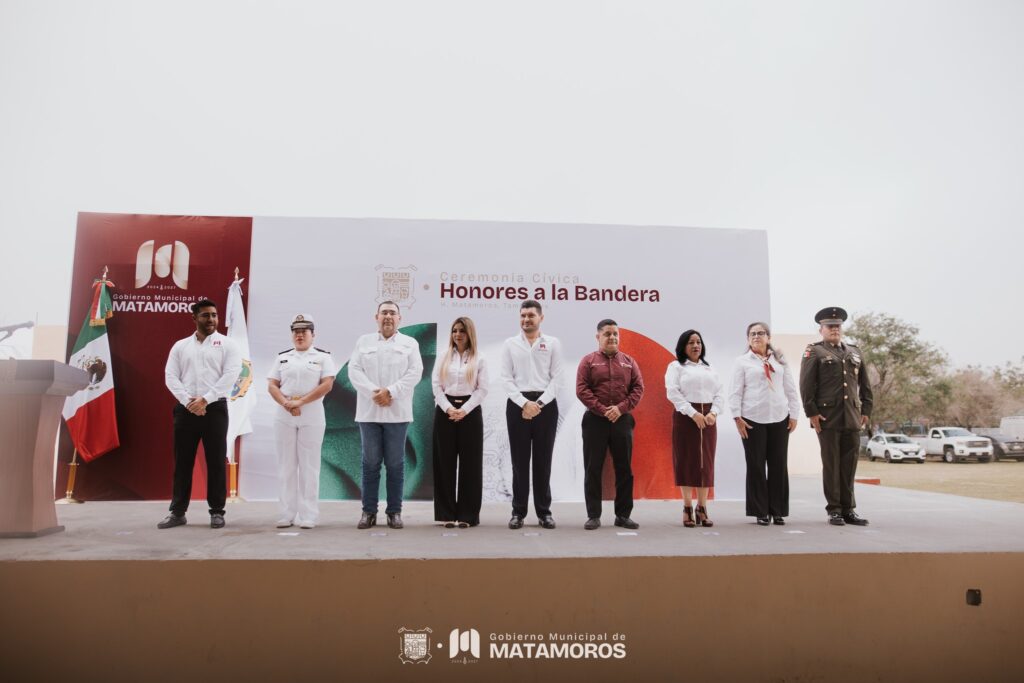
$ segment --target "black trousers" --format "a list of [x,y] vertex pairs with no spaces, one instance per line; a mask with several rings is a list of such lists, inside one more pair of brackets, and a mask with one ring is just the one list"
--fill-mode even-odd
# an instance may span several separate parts
[[[532,475],[535,511],[539,518],[551,514],[551,499],[550,478],[552,457],[558,421],[558,408],[556,400],[544,406],[540,414],[530,420],[522,418],[522,409],[509,399],[506,409],[506,414],[513,471],[513,514],[526,517],[530,488],[532,454]],[[541,393],[523,392],[531,400],[538,399]]]
[[788,417],[777,423],[762,424],[745,419],[752,426],[748,430],[748,438],[742,439],[746,462],[746,515],[757,517],[777,516],[784,517],[789,515],[788,446]]
[[834,512],[846,514],[854,510],[856,506],[854,491],[854,485],[860,445],[860,430],[823,429],[818,435],[821,452],[824,494],[826,499],[826,511],[830,514]]
[[[483,424],[481,407],[477,407],[458,422],[454,422],[439,408],[435,409],[433,431],[434,514],[436,521],[457,521],[478,525],[482,499]],[[460,408],[469,397],[447,396],[448,400],[456,408]]]
[[184,515],[190,503],[193,471],[198,443],[202,441],[205,454],[207,470],[207,497],[210,513],[224,514],[226,497],[226,440],[228,425],[227,401],[221,400],[208,405],[204,416],[195,416],[179,403],[174,407],[173,444],[175,464],[174,468],[172,498],[169,511],[178,515]]
[[631,414],[622,415],[615,423],[588,410],[582,420],[582,434],[585,472],[584,491],[588,518],[600,518],[602,510],[602,474],[607,451],[611,451],[615,475],[615,515],[619,517],[629,517],[633,507],[633,474],[631,468],[631,459],[635,421]]

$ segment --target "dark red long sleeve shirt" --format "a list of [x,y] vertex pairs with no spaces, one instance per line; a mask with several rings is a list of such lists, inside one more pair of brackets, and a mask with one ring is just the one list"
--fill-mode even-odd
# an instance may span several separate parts
[[616,405],[623,414],[633,411],[643,396],[644,387],[639,365],[629,356],[621,352],[609,357],[599,350],[584,357],[578,366],[576,382],[576,392],[578,397],[588,410],[602,416],[608,408]]

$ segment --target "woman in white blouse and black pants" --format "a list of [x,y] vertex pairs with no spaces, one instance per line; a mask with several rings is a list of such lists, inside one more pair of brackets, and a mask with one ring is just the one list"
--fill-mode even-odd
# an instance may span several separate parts
[[748,352],[736,359],[729,402],[731,411],[743,442],[747,466],[746,483],[746,515],[756,517],[758,525],[769,525],[769,516],[775,524],[782,525],[789,513],[788,434],[795,429],[800,412],[800,402],[790,366],[780,354],[771,347],[770,328],[764,323],[756,322],[747,327]]
[[457,525],[461,528],[478,525],[482,499],[483,421],[480,406],[487,393],[488,375],[484,359],[478,353],[476,332],[472,319],[460,316],[452,324],[447,351],[436,363],[431,377],[436,406],[433,429],[433,459],[435,519],[451,529]]
[[[697,523],[708,527],[713,526],[706,509],[709,488],[714,485],[714,465],[717,437],[716,420],[722,409],[722,385],[716,372],[705,360],[706,349],[701,334],[693,329],[686,331],[680,336],[676,346],[676,360],[668,365],[665,377],[667,397],[674,407],[672,436],[675,483],[680,487],[684,503],[684,527],[694,527]],[[698,503],[695,520],[692,499],[692,488],[697,488]]]

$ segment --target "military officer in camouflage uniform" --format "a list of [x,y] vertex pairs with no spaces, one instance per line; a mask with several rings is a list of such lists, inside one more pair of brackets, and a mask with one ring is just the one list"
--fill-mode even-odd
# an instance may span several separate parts
[[869,522],[855,513],[854,483],[860,445],[860,431],[868,423],[872,405],[872,394],[861,352],[857,347],[842,341],[842,324],[849,317],[843,308],[829,307],[818,312],[815,317],[823,340],[807,346],[801,363],[800,390],[805,412],[818,436],[823,467],[823,484],[830,524],[841,526],[845,524],[864,526]]

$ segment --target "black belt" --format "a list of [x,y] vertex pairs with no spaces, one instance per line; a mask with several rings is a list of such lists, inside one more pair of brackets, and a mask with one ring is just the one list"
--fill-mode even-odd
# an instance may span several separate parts
[[472,396],[453,396],[445,394],[446,398],[454,407],[458,407],[462,405],[468,401]]
[[541,397],[544,392],[540,391],[523,391],[522,394],[526,399],[531,401],[535,401]]

